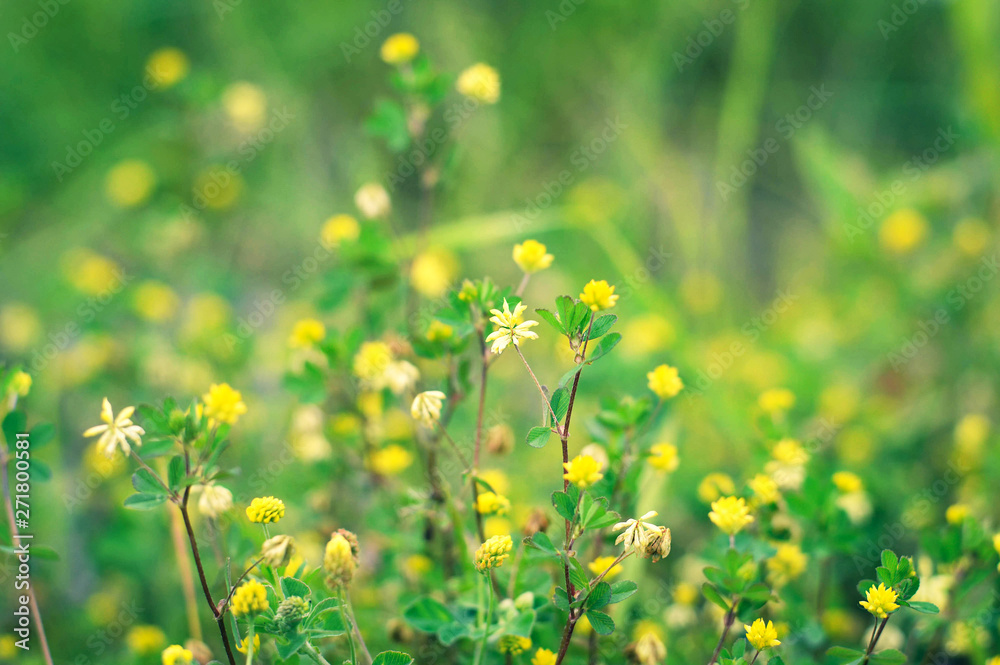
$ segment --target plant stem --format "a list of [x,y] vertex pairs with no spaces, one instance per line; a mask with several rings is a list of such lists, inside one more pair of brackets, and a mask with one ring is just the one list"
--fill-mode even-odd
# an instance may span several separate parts
[[738,598],[734,598],[731,606],[725,617],[724,629],[716,646],[708,665],[712,665],[717,662],[718,657],[724,644],[726,638],[735,620],[735,610],[739,600]]
[[352,622],[349,621],[345,607],[346,605],[346,601],[342,590],[339,594],[340,603],[339,608],[342,621],[345,627],[345,631],[347,635],[350,651],[350,660],[353,665],[357,665],[357,661],[355,647],[353,637],[353,629]]
[[878,619],[876,617],[872,634],[862,665],[867,665],[871,655],[889,618],[888,615],[882,620],[881,624],[878,623]]
[[487,605],[486,620],[484,625],[483,636],[479,647],[474,665],[480,665],[483,655],[485,652],[490,630],[490,626],[492,619],[494,595],[492,583],[487,583]]
[[247,658],[246,665],[252,665],[253,661],[254,647],[254,624],[252,618],[248,624],[248,633],[245,639]]
[[[562,437],[562,431],[559,427],[557,417],[549,399],[536,376],[527,361],[520,349],[518,345],[514,345],[514,348],[524,364],[529,374],[533,380],[547,407],[552,416],[554,424]],[[576,377],[579,378],[579,372]]]

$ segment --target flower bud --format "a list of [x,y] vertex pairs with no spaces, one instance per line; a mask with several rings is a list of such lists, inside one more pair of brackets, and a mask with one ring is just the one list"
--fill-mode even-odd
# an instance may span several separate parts
[[264,542],[261,550],[261,554],[265,563],[273,568],[277,568],[287,565],[296,550],[294,539],[290,536],[286,535],[279,535],[269,538]]
[[309,602],[301,597],[295,596],[290,596],[281,602],[275,615],[275,621],[280,631],[286,634],[293,632],[309,612]]
[[509,453],[513,450],[514,444],[514,433],[510,426],[505,424],[498,424],[488,429],[486,435],[486,448],[491,454],[498,455],[504,455]]
[[330,541],[326,544],[324,560],[324,568],[328,574],[327,579],[327,584],[334,589],[347,586],[352,580],[359,562],[359,546],[356,536],[347,530],[341,529],[332,534]]

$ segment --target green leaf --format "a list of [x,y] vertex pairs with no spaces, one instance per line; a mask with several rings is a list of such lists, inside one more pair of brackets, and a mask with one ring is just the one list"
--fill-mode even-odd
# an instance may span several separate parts
[[610,635],[615,629],[615,624],[610,616],[602,612],[595,610],[587,610],[586,615],[594,631],[600,635]]
[[559,387],[552,395],[550,399],[551,406],[558,420],[561,421],[564,417],[568,409],[569,401],[569,391],[564,387]]
[[569,332],[571,328],[569,324],[572,322],[573,314],[575,307],[575,300],[569,296],[564,295],[558,297],[556,301],[558,315],[561,322],[563,322],[565,332]]
[[881,552],[881,558],[882,566],[886,568],[892,577],[895,577],[899,560],[896,554],[892,550],[886,549]]
[[275,643],[279,657],[283,660],[288,659],[304,645],[308,637],[307,633],[297,633],[289,639],[276,639]]
[[24,412],[15,410],[7,414],[2,423],[2,430],[9,447],[13,447],[18,433],[25,433],[26,429],[26,416]]
[[884,584],[887,588],[892,586],[894,582],[894,575],[889,569],[883,566],[879,566],[876,570],[879,581]]
[[53,440],[55,435],[55,427],[50,423],[41,423],[32,428],[29,434],[30,445],[32,450],[42,447]]
[[552,492],[551,499],[552,503],[555,508],[557,513],[566,520],[573,521],[575,512],[576,505],[572,498],[566,492],[560,491]]
[[304,598],[312,593],[310,587],[302,581],[292,577],[282,577],[280,584],[285,596],[295,596]]
[[620,333],[611,333],[601,338],[593,352],[587,360],[592,363],[606,355],[620,342],[622,337]]
[[617,316],[613,314],[605,314],[596,319],[591,329],[590,339],[596,339],[605,335],[611,328],[617,320]]
[[875,586],[875,581],[868,579],[863,579],[858,583],[857,588],[859,592],[864,597],[870,587]]
[[563,611],[569,611],[569,606],[568,597],[565,589],[561,587],[556,587],[553,596],[553,604],[559,609]]
[[124,507],[135,510],[150,510],[160,505],[165,502],[167,498],[166,494],[161,492],[160,494],[154,494],[142,492],[131,495],[124,500]]
[[406,114],[402,106],[391,100],[383,99],[378,102],[373,113],[365,122],[365,129],[372,135],[381,137],[385,140],[388,147],[394,152],[401,152],[410,144],[410,137],[407,124]]
[[767,661],[767,665],[785,665],[783,659],[779,656],[774,656]]
[[412,657],[405,653],[396,651],[384,651],[375,656],[372,665],[410,665],[415,661]]
[[545,532],[539,531],[523,541],[526,545],[542,551],[552,555],[558,556],[559,552]]
[[941,610],[934,604],[929,602],[919,601],[907,601],[907,606],[918,612],[928,614],[937,614]]
[[868,662],[878,665],[901,665],[906,662],[906,657],[903,653],[896,649],[888,649],[871,654]]
[[166,496],[166,491],[149,470],[145,468],[139,468],[132,476],[132,484],[137,492],[146,494]]
[[706,599],[715,604],[724,610],[729,611],[730,605],[712,584],[704,583],[702,587],[702,592]]
[[175,490],[180,487],[182,482],[186,475],[186,471],[183,457],[179,455],[173,457],[170,461],[168,469],[168,484],[170,488]]
[[600,609],[609,604],[612,594],[610,585],[606,582],[602,581],[592,589],[586,600],[585,606],[589,609]]
[[562,334],[566,334],[566,329],[555,315],[548,310],[539,308],[535,310],[538,315],[551,326]]
[[403,617],[415,628],[424,632],[435,632],[444,626],[454,621],[454,617],[447,607],[435,599],[426,596],[418,599],[405,609]]
[[542,448],[547,442],[552,432],[551,427],[532,427],[526,438],[526,441],[529,446],[536,448]]
[[612,604],[620,602],[633,595],[637,590],[637,585],[635,582],[628,580],[622,580],[611,585],[611,597],[609,603]]
[[587,363],[582,363],[577,365],[572,369],[567,372],[560,378],[559,383],[560,386],[565,386],[585,367]]
[[734,659],[741,658],[744,654],[746,649],[747,641],[744,639],[737,639],[733,646],[731,654]]
[[836,665],[851,665],[859,662],[864,658],[865,654],[861,651],[838,646],[834,646],[827,650],[826,655],[833,660]]
[[771,597],[771,591],[764,583],[756,583],[749,587],[743,594],[744,599],[752,601],[768,601]]
[[532,610],[528,610],[519,613],[515,619],[506,625],[505,632],[507,634],[530,638],[536,617],[536,612]]

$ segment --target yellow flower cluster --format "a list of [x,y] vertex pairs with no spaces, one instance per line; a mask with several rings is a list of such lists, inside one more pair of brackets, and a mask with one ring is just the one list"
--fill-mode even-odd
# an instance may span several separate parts
[[548,253],[545,245],[533,239],[530,239],[520,244],[515,244],[513,251],[513,259],[522,271],[528,274],[531,274],[548,268],[554,260],[554,256]]
[[162,630],[158,627],[150,625],[139,625],[131,629],[126,639],[129,649],[136,654],[143,655],[155,653],[166,642],[166,637]]
[[320,240],[323,245],[328,248],[338,248],[343,241],[354,241],[359,238],[361,229],[359,223],[353,216],[345,214],[340,214],[329,218],[322,227],[320,233]]
[[498,648],[501,653],[509,654],[513,656],[518,656],[531,648],[532,643],[530,638],[509,634],[501,636],[498,642]]
[[595,312],[614,307],[619,297],[618,295],[614,294],[615,286],[610,286],[606,280],[590,280],[584,287],[582,292],[579,296],[580,301],[589,306],[591,310]]
[[621,572],[622,568],[620,564],[615,565],[609,569],[610,566],[616,561],[617,557],[608,555],[610,556],[600,556],[596,558],[588,564],[588,568],[593,575],[599,575],[607,570],[604,580],[610,580]]
[[777,502],[780,497],[780,494],[777,482],[772,478],[765,474],[757,474],[749,481],[748,485],[754,494],[754,498],[761,504],[771,504]]
[[730,535],[736,534],[746,526],[754,521],[754,517],[750,515],[750,511],[744,499],[733,496],[721,498],[711,504],[712,510],[709,514],[710,520],[724,532]]
[[540,648],[535,653],[531,661],[531,665],[555,665],[557,661],[557,655],[551,650]]
[[774,583],[779,585],[784,584],[799,577],[805,570],[808,562],[808,556],[804,554],[798,545],[790,543],[783,543],[777,547],[777,553],[766,562],[767,568]]
[[497,70],[483,63],[476,63],[461,72],[456,82],[456,89],[463,95],[476,101],[488,104],[495,104],[500,98],[500,79]]
[[795,396],[790,390],[782,388],[774,388],[764,391],[758,398],[758,404],[762,410],[770,414],[775,414],[787,411],[793,407],[795,403]]
[[771,621],[765,622],[758,618],[750,625],[745,625],[746,637],[753,647],[759,651],[777,646],[781,643],[777,638],[778,636],[777,631]]
[[509,535],[495,535],[486,540],[477,550],[474,556],[474,561],[476,569],[480,572],[485,572],[491,569],[500,567],[505,560],[509,556],[513,546],[512,540]]
[[398,33],[389,37],[381,46],[380,53],[382,60],[388,64],[395,65],[404,64],[409,62],[415,58],[419,51],[419,42],[416,37],[409,33]]
[[253,616],[268,609],[269,604],[265,587],[260,582],[251,579],[246,582],[235,591],[230,602],[232,612],[236,617],[247,615]]
[[845,471],[841,471],[833,474],[832,481],[839,491],[846,494],[861,491],[863,488],[863,482],[856,474]]
[[161,655],[162,665],[191,665],[193,658],[193,653],[189,650],[180,645],[174,644],[164,649]]
[[581,489],[585,489],[592,486],[603,478],[602,468],[602,464],[592,456],[588,455],[578,455],[570,461],[563,464],[566,472],[563,477]]
[[360,550],[356,536],[352,533],[341,528],[332,534],[325,548],[323,565],[328,575],[327,580],[328,585],[334,588],[347,586],[352,580],[358,565]]
[[247,517],[251,522],[266,524],[279,521],[285,515],[285,506],[283,501],[272,496],[254,498],[246,510]]
[[[241,653],[247,654],[247,647],[248,637],[242,638],[237,645],[237,650]],[[255,633],[253,640],[253,650],[254,654],[258,653],[260,649],[260,635]]]
[[503,516],[510,510],[510,501],[502,495],[487,491],[478,494],[476,504],[476,510],[481,514]]
[[664,364],[658,366],[653,370],[647,374],[648,385],[649,389],[661,399],[668,399],[674,397],[682,390],[684,386],[683,382],[679,376],[677,368]]
[[297,321],[294,326],[289,339],[289,345],[293,348],[310,348],[325,338],[326,334],[326,329],[323,323],[316,319],[308,318]]
[[210,420],[228,424],[235,424],[241,415],[247,413],[247,405],[243,402],[241,393],[233,388],[227,383],[211,384],[208,393],[203,395],[205,414]]
[[651,466],[659,471],[672,472],[678,468],[679,464],[679,459],[677,447],[669,443],[659,443],[651,446],[648,461]]
[[898,609],[899,605],[895,602],[897,599],[897,594],[894,590],[885,588],[884,584],[880,583],[877,588],[873,585],[866,591],[866,600],[858,603],[870,613],[880,619],[884,619],[892,612]]

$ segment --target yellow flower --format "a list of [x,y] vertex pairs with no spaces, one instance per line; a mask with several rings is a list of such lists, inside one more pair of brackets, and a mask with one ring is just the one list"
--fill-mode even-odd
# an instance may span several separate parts
[[453,327],[435,319],[429,324],[426,334],[426,340],[433,342],[444,341],[450,339],[453,335]]
[[403,64],[411,61],[419,53],[419,42],[412,34],[406,33],[397,33],[389,37],[382,45],[380,50],[380,54],[383,61],[389,64],[396,65]]
[[160,650],[166,641],[166,637],[161,629],[155,626],[149,625],[140,625],[131,629],[127,637],[127,643],[130,650],[138,655],[145,655],[152,654]]
[[679,467],[679,459],[677,447],[669,443],[659,443],[651,446],[648,461],[651,466],[659,471],[673,472]]
[[664,364],[658,366],[652,371],[647,373],[648,387],[652,391],[661,399],[668,399],[674,397],[682,390],[684,386],[683,382],[679,376],[677,368]]
[[588,564],[588,568],[592,574],[596,576],[602,574],[606,569],[608,571],[604,579],[609,580],[621,573],[622,567],[619,563],[608,569],[618,558],[614,556],[601,556],[596,558]]
[[234,616],[255,615],[268,609],[269,603],[265,587],[258,581],[251,579],[246,582],[236,589],[230,602],[231,609]]
[[263,544],[261,550],[261,555],[265,563],[273,568],[279,568],[288,565],[296,550],[296,544],[294,540],[291,536],[282,534],[267,539]]
[[441,414],[441,409],[446,396],[442,391],[431,390],[419,393],[414,399],[411,405],[411,416],[422,423],[426,427],[430,428],[439,421]]
[[97,445],[101,452],[109,458],[114,457],[119,446],[126,456],[130,454],[131,448],[129,444],[129,439],[137,446],[141,446],[141,435],[145,434],[143,428],[133,423],[130,418],[135,409],[130,406],[122,409],[116,417],[107,398],[104,398],[102,405],[101,418],[104,424],[91,427],[83,432],[83,436],[90,437],[100,434]]
[[693,605],[700,597],[699,589],[693,584],[686,582],[679,582],[675,587],[673,593],[673,600],[677,603],[683,605]]
[[474,557],[475,568],[480,572],[485,572],[493,568],[497,568],[501,566],[505,560],[509,556],[513,546],[512,540],[509,535],[495,535],[486,540],[476,551]]
[[352,580],[359,562],[359,547],[356,536],[343,528],[332,534],[325,548],[324,559],[324,568],[328,574],[327,581],[328,585],[334,588],[347,586]]
[[500,80],[498,72],[494,68],[482,63],[478,63],[469,67],[460,73],[456,83],[456,88],[461,94],[474,100],[488,104],[495,104],[500,98]]
[[730,496],[719,499],[711,504],[712,510],[709,515],[711,521],[725,533],[732,535],[737,533],[754,520],[744,499]]
[[19,653],[16,639],[14,635],[9,634],[0,636],[0,661],[13,661],[18,653]]
[[756,499],[763,504],[771,504],[777,502],[780,497],[777,483],[769,476],[765,474],[757,474],[750,480],[748,484],[753,492]]
[[359,238],[360,234],[360,226],[357,220],[353,216],[345,214],[340,214],[329,218],[324,224],[320,232],[320,238],[321,242],[325,247],[332,248],[338,247],[342,242],[347,241],[353,242]]
[[458,262],[452,254],[443,250],[431,250],[418,254],[413,260],[410,270],[410,283],[417,292],[429,298],[439,298],[447,292],[458,271]]
[[551,650],[540,648],[535,653],[531,661],[531,665],[555,665],[557,660],[556,654]]
[[923,215],[916,210],[905,208],[891,213],[883,222],[879,229],[879,241],[883,248],[896,254],[905,254],[910,252],[922,242],[927,234],[927,222]]
[[[247,646],[248,636],[240,640],[237,646],[237,650],[241,653],[247,654]],[[260,649],[260,635],[255,633],[253,640],[253,648],[254,654],[258,653]]]
[[18,352],[27,350],[42,331],[42,325],[35,309],[25,304],[16,302],[10,302],[4,306],[0,308],[0,341],[9,351]]
[[840,471],[833,474],[832,481],[839,491],[846,494],[861,491],[863,488],[863,483],[860,477],[853,473],[845,471]]
[[765,624],[763,620],[759,618],[754,621],[752,625],[745,625],[746,637],[753,647],[759,651],[779,645],[778,634],[771,621],[769,621]]
[[497,494],[493,492],[486,491],[478,494],[476,504],[476,510],[481,514],[503,516],[510,510],[510,501],[505,496]]
[[530,638],[509,634],[501,636],[498,642],[498,648],[501,653],[507,653],[513,656],[517,656],[523,653],[531,647],[532,643]]
[[181,50],[171,47],[156,50],[148,59],[146,65],[146,73],[159,88],[169,88],[181,80],[187,75],[189,68],[188,58]]
[[783,388],[774,388],[765,391],[758,397],[758,404],[762,410],[771,414],[787,411],[793,407],[795,403],[795,395],[790,391]]
[[591,310],[595,312],[614,307],[619,297],[620,296],[614,294],[615,287],[610,285],[604,280],[597,281],[592,279],[584,286],[583,291],[579,296],[580,301],[589,306]]
[[149,280],[138,285],[133,295],[132,304],[134,309],[140,316],[148,321],[159,323],[166,322],[173,318],[180,304],[180,300],[175,291],[167,285],[160,282]]
[[20,397],[25,397],[29,394],[33,381],[30,375],[23,371],[17,371],[10,380],[10,390],[15,393]]
[[593,457],[589,455],[578,455],[570,461],[563,464],[565,469],[564,479],[569,481],[581,489],[585,489],[592,486],[603,478],[602,467],[601,463]]
[[261,524],[275,523],[281,519],[285,513],[285,506],[283,501],[272,496],[254,498],[246,510],[246,514],[249,520],[253,523],[263,523]]
[[898,609],[899,605],[895,602],[897,598],[897,594],[894,590],[885,588],[883,584],[879,584],[877,588],[873,585],[866,591],[866,601],[860,601],[859,604],[871,614],[881,619],[885,619],[890,613]]
[[241,392],[233,389],[228,383],[210,385],[209,392],[203,395],[204,409],[205,415],[211,420],[229,424],[235,424],[241,415],[247,413],[247,406],[242,400]]
[[394,359],[390,348],[386,343],[379,341],[362,343],[353,360],[353,372],[365,384],[378,389],[382,388],[383,376]]
[[379,475],[384,476],[392,476],[397,475],[406,469],[412,464],[413,456],[408,450],[397,444],[390,444],[384,448],[372,451],[369,458],[370,469]]
[[992,540],[995,551],[1000,555],[1000,532],[994,535]]
[[236,129],[246,133],[256,131],[262,128],[267,117],[267,98],[265,92],[259,87],[246,81],[237,81],[227,86],[222,95],[222,104],[226,114]]
[[970,507],[966,504],[958,503],[947,507],[945,516],[948,523],[954,525],[961,525],[970,514]]
[[655,631],[646,631],[640,635],[636,641],[631,645],[631,651],[639,665],[658,665],[665,660],[667,653],[667,649],[660,636]]
[[161,657],[163,665],[191,665],[193,658],[192,652],[180,645],[174,644],[163,650]]
[[119,207],[126,208],[134,207],[146,201],[152,192],[156,181],[156,177],[153,170],[146,162],[139,160],[126,160],[117,164],[109,171],[105,181],[105,191],[110,201]]
[[539,324],[536,320],[522,321],[522,314],[528,308],[522,303],[518,303],[512,313],[509,308],[508,302],[504,298],[503,311],[496,309],[491,310],[492,316],[489,320],[497,326],[497,330],[488,335],[485,341],[492,342],[491,353],[501,354],[511,342],[518,347],[522,339],[538,339],[538,334],[529,329]]
[[316,319],[309,318],[300,320],[294,325],[289,341],[289,345],[294,348],[309,348],[313,346],[324,339],[326,335],[326,329],[323,323]]
[[778,441],[772,449],[771,454],[774,460],[787,464],[802,465],[806,464],[809,459],[809,454],[796,439],[785,438]]
[[990,229],[982,220],[971,218],[960,220],[953,230],[953,244],[962,252],[968,256],[979,256],[987,247],[991,239]]
[[956,445],[964,449],[977,449],[985,442],[989,435],[991,427],[990,421],[986,417],[981,414],[967,414],[956,424],[954,435]]
[[776,554],[767,561],[767,568],[776,584],[784,584],[798,577],[805,571],[808,561],[808,556],[804,554],[798,545],[789,543],[784,543],[778,546]]
[[735,484],[731,477],[726,474],[717,472],[714,472],[707,475],[699,484],[697,492],[700,499],[705,502],[711,502],[717,499],[721,496],[731,494],[735,491]]
[[554,259],[553,255],[548,253],[545,245],[533,239],[529,239],[520,244],[515,244],[513,251],[513,259],[523,272],[530,274],[543,270],[549,267]]

